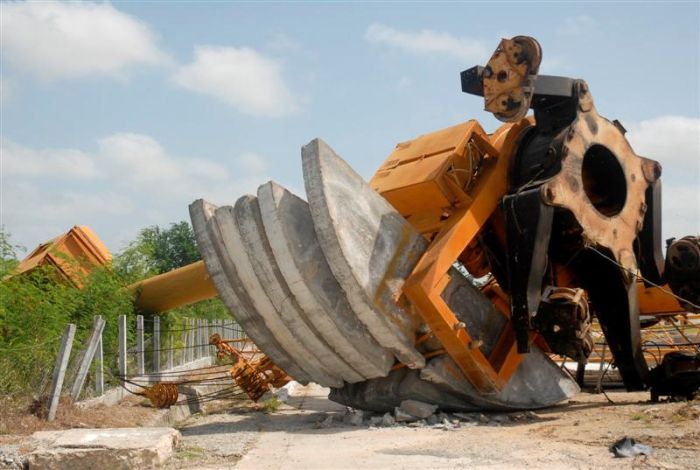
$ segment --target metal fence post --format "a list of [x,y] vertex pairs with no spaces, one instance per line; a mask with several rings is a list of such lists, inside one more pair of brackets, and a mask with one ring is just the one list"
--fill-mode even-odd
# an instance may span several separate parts
[[186,356],[188,349],[187,350],[188,342],[188,322],[186,318],[182,323],[182,330],[181,335],[182,345],[182,349],[180,350],[179,365],[184,365],[186,362]]
[[174,346],[173,339],[173,335],[169,333],[168,340],[167,360],[166,369],[168,370],[173,369],[174,365],[174,352],[173,348]]
[[126,315],[119,315],[118,320],[118,368],[121,378],[126,378],[127,374],[127,320]]
[[48,415],[47,417],[48,421],[53,421],[55,417],[65,374],[69,359],[76,328],[75,324],[68,324],[63,333],[61,346],[55,362],[49,398]]
[[144,319],[143,315],[136,315],[136,342],[137,370],[137,375],[141,376],[145,374],[144,342]]
[[187,351],[188,355],[188,362],[194,361],[195,357],[195,336],[196,332],[195,325],[195,320],[191,318],[188,321],[188,329],[189,327],[188,336],[188,347]]
[[207,347],[208,355],[209,357],[213,357],[214,350],[214,346],[209,342],[209,338],[215,331],[215,325],[213,325],[213,321],[211,320],[207,320],[208,327],[207,328],[207,342],[208,346]]
[[194,359],[199,359],[201,356],[201,321],[198,319],[194,319],[195,327],[193,339],[193,349],[195,354]]
[[153,334],[152,338],[153,354],[153,373],[159,373],[160,371],[160,318],[157,316],[153,316]]
[[209,335],[209,325],[208,320],[202,318],[202,326],[203,324],[202,333],[202,357],[209,357],[209,343],[208,339]]
[[199,350],[200,358],[205,357],[206,355],[206,342],[204,339],[206,325],[205,320],[201,319],[199,321],[200,328],[199,326]]
[[86,351],[80,363],[77,374],[70,393],[73,400],[77,400],[82,390],[86,378],[88,374],[90,365],[95,355],[103,330],[105,323],[101,316],[96,316],[94,322],[92,331],[88,341]]

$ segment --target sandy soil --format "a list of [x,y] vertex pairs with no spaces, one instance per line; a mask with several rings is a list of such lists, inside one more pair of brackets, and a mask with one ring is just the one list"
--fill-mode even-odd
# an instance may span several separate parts
[[[456,428],[398,425],[392,427],[354,426],[342,423],[346,409],[325,399],[328,390],[311,385],[297,388],[288,402],[273,413],[267,414],[243,406],[193,418],[182,426],[183,442],[177,456],[170,464],[171,468],[302,469],[387,468],[628,468],[652,468],[677,469],[700,468],[700,402],[651,404],[646,393],[607,393],[614,403],[609,403],[603,395],[580,394],[564,405],[532,414],[487,415],[488,423],[481,423],[477,414],[471,422],[462,421]],[[608,447],[624,435],[655,448],[651,457],[614,458]]]

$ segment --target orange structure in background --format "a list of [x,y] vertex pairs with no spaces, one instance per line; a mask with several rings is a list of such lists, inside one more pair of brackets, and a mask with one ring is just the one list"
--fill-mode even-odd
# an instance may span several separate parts
[[82,280],[94,267],[104,265],[111,261],[112,257],[111,253],[89,226],[81,225],[73,227],[67,232],[41,244],[20,262],[12,276],[27,273],[37,268],[48,264],[55,267],[61,276],[78,287],[82,287]]

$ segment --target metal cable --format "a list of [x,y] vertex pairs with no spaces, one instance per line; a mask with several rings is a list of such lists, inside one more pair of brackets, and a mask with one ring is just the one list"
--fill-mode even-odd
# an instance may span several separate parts
[[607,260],[611,262],[625,271],[639,279],[640,279],[649,284],[672,296],[678,300],[685,302],[692,307],[696,309],[700,309],[700,305],[695,304],[689,300],[677,295],[671,291],[667,290],[663,286],[656,284],[637,273],[623,266],[615,260],[601,252],[591,245],[587,247]]

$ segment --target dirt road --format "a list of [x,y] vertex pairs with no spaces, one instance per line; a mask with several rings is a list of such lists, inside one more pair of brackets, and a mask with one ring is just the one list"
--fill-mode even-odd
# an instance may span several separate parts
[[[354,426],[344,423],[345,408],[326,400],[327,390],[313,385],[295,388],[288,402],[273,413],[267,414],[244,407],[194,418],[180,429],[185,439],[176,459],[171,463],[171,468],[301,469],[392,468],[541,468],[700,468],[700,402],[650,404],[646,393],[608,393],[614,404],[610,404],[603,395],[581,394],[565,405],[531,414],[473,416],[471,422],[461,421],[458,426],[403,424],[390,427]],[[614,458],[608,449],[612,442],[626,435],[654,448],[654,455],[626,459]]]

